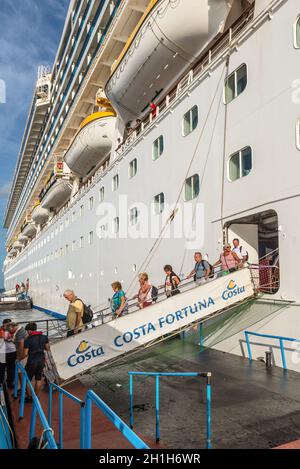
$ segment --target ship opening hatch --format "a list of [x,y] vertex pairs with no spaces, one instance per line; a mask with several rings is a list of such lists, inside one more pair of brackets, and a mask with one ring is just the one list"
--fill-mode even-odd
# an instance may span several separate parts
[[225,226],[227,239],[231,244],[234,238],[238,238],[241,246],[246,249],[249,257],[248,261],[252,264],[253,271],[257,270],[257,280],[262,291],[266,293],[273,294],[279,290],[280,280],[279,257],[279,238],[278,236],[279,230],[277,213],[273,210],[270,210],[228,221]]

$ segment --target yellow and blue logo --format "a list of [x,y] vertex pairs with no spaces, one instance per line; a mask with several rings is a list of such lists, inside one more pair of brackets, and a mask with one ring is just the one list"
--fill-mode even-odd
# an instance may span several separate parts
[[72,355],[68,358],[67,362],[70,367],[74,367],[85,362],[85,361],[89,361],[96,358],[101,356],[104,355],[104,351],[102,346],[98,347],[99,348],[94,348],[90,345],[88,341],[84,340],[82,340],[76,349],[76,353]]
[[231,279],[228,284],[226,289],[223,292],[221,296],[224,301],[226,301],[234,297],[235,296],[240,295],[245,292],[245,286],[243,286],[239,287],[234,280]]

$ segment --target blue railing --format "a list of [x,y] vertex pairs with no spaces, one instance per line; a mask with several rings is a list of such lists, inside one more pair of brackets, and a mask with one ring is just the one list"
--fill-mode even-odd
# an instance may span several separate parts
[[209,450],[212,446],[211,440],[212,438],[212,430],[211,407],[211,372],[189,372],[183,373],[169,372],[129,372],[130,382],[130,426],[132,429],[134,424],[133,401],[133,380],[134,376],[154,376],[156,381],[155,394],[156,422],[156,442],[159,442],[160,438],[160,377],[199,377],[206,378],[206,446]]
[[284,343],[285,341],[294,342],[299,342],[300,344],[300,339],[292,338],[281,336],[265,334],[252,332],[250,331],[245,331],[245,336],[248,353],[249,360],[252,361],[252,353],[249,338],[250,334],[252,336],[266,338],[274,339],[279,341],[280,348],[283,368],[286,370],[287,368],[285,353],[284,347]]
[[86,412],[85,417],[85,449],[91,449],[92,447],[91,434],[92,436],[92,404],[94,403],[113,424],[130,443],[135,449],[149,449],[145,442],[139,438],[117,414],[101,399],[96,395],[93,391],[89,390],[86,396],[86,404],[85,408]]
[[74,402],[79,405],[80,409],[80,448],[84,448],[84,431],[85,423],[84,425],[85,419],[85,402],[68,392],[54,383],[50,383],[49,393],[48,410],[48,420],[50,425],[52,424],[53,404],[53,390],[58,391],[59,395],[59,448],[63,450],[63,398],[64,396],[70,399]]
[[26,384],[29,389],[32,397],[32,405],[30,426],[29,443],[35,437],[36,427],[36,418],[38,413],[41,424],[43,428],[43,438],[46,442],[44,446],[50,449],[58,449],[54,438],[53,431],[48,422],[40,403],[38,398],[35,393],[32,385],[23,366],[18,362],[16,362],[15,380],[14,391],[14,398],[17,399],[18,397],[18,376],[19,370],[22,377],[20,403],[19,420],[23,419],[24,417],[25,396],[26,392]]

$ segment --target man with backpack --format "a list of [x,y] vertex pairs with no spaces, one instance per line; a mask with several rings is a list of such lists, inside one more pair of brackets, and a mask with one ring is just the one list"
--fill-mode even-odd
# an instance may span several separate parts
[[244,263],[248,261],[248,253],[243,246],[240,245],[240,242],[238,238],[235,238],[233,241],[234,249],[233,247],[232,252],[235,252],[242,263]]
[[89,324],[93,319],[93,312],[90,306],[85,305],[83,301],[76,296],[73,290],[66,290],[64,293],[64,298],[70,303],[69,306],[66,319],[68,331],[67,333],[67,337],[73,336],[73,335],[81,332],[85,325]]
[[214,273],[213,272],[213,268],[207,261],[203,259],[201,252],[197,252],[194,254],[195,266],[191,273],[187,276],[187,280],[188,279],[193,277],[195,282],[199,283],[200,284],[212,277]]
[[[27,374],[30,381],[35,377],[35,385],[34,389],[37,396],[40,391],[42,383],[43,372],[45,365],[45,351],[49,351],[50,347],[48,337],[41,332],[37,330],[37,323],[32,322],[27,324],[25,328],[29,336],[24,340],[24,350],[23,359],[27,357],[27,362],[25,368]],[[25,398],[25,402],[32,402],[32,399],[29,386],[27,386],[27,397]]]

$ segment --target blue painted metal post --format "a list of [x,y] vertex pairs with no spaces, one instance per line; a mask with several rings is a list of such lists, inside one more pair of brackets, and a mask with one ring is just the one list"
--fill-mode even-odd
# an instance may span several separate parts
[[63,393],[59,391],[59,445],[60,449],[63,449]]
[[83,402],[80,409],[80,449],[84,449],[85,433],[85,406]]
[[160,404],[159,387],[159,376],[157,373],[156,378],[156,442],[159,442],[160,438],[160,423],[159,408]]
[[200,323],[199,326],[199,335],[200,351],[204,350],[203,349],[204,340],[203,333],[203,323]]
[[18,381],[19,383],[18,374],[18,366],[16,365],[15,369],[14,386],[14,399],[17,399],[18,395],[17,396],[18,388]]
[[245,335],[247,347],[249,360],[252,361],[252,354],[249,340],[249,336],[247,332],[245,332]]
[[286,361],[284,347],[283,340],[281,339],[279,339],[280,343],[281,354],[283,367],[286,371],[287,366],[286,363]]
[[23,419],[24,415],[24,407],[25,401],[26,383],[26,379],[24,375],[22,376],[21,391],[20,404],[20,408],[19,419]]
[[133,375],[130,374],[130,428],[133,429],[134,422],[133,407]]
[[48,409],[48,419],[49,425],[51,428],[52,422],[52,411],[53,393],[53,388],[52,383],[50,383],[49,388],[49,392]]
[[91,449],[91,437],[92,427],[91,429],[92,423],[92,402],[89,396],[86,397],[85,414],[85,434],[84,443],[85,449]]
[[31,416],[30,427],[30,431],[29,442],[35,437],[36,425],[36,418],[37,412],[36,407],[33,401],[32,405]]
[[211,449],[212,448],[211,439],[211,373],[208,373],[207,377],[206,392],[206,402],[207,410],[206,414],[207,420],[207,449]]

